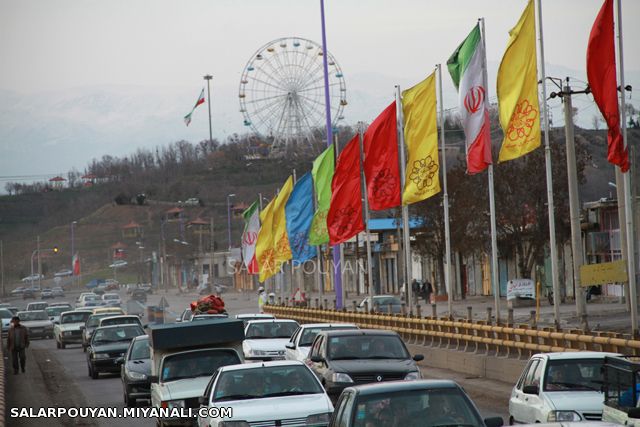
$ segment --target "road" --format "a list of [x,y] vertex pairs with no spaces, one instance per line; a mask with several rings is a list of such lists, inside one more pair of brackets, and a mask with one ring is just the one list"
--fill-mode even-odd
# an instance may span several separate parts
[[[34,340],[30,348],[26,374],[8,375],[7,407],[87,407],[124,408],[121,380],[118,375],[110,375],[102,374],[98,380],[92,380],[88,375],[86,360],[86,354],[79,345],[68,346],[65,350],[56,349],[55,340]],[[507,402],[510,389],[508,385],[476,378],[469,378],[462,374],[422,366],[424,378],[447,378],[454,379],[465,388],[478,407],[483,416],[502,416],[504,420],[508,419]],[[49,427],[68,426],[86,426],[109,427],[132,426],[132,419],[71,419],[64,417],[57,420],[47,419],[8,419],[8,425],[18,427],[45,426]],[[257,298],[253,295],[244,295],[236,293],[223,294],[230,315],[255,312],[257,307]],[[162,292],[156,295],[150,295],[147,305],[157,305],[163,295],[168,302],[170,312],[166,315],[167,321],[174,318],[196,297],[192,295],[173,295]],[[155,420],[142,418],[135,422],[136,427],[155,426]],[[75,300],[75,295],[68,295],[62,300],[69,301]],[[26,305],[21,299],[14,302],[19,307]],[[125,291],[121,291],[122,299],[126,299]]]

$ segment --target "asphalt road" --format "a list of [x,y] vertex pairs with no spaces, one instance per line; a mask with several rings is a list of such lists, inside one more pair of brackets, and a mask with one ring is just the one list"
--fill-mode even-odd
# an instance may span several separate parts
[[[56,349],[55,340],[33,340],[28,355],[27,373],[16,375],[8,374],[7,407],[89,407],[124,408],[121,380],[118,375],[101,374],[98,380],[91,379],[88,375],[86,357],[80,345],[69,346],[64,350]],[[448,371],[423,367],[423,377],[428,378],[449,378],[455,380],[467,389],[483,416],[502,416],[505,422],[508,418],[507,403],[511,386],[476,378],[470,378]],[[57,420],[47,419],[8,419],[8,426],[22,427],[41,426],[53,427],[62,426],[88,426],[111,427],[133,425],[131,419],[98,418],[94,419],[70,419],[65,417]],[[150,296],[147,305],[157,305],[163,295],[169,304],[166,320],[171,322],[192,300],[197,299],[195,295],[178,295],[163,292]],[[246,295],[232,293],[223,295],[230,315],[255,312],[257,308],[257,295]],[[151,426],[155,425],[155,420],[143,418],[135,421],[136,427]],[[57,299],[73,302],[76,296],[69,293],[66,298]],[[19,308],[27,304],[21,300],[15,301]],[[126,293],[121,290],[121,296],[126,300]]]

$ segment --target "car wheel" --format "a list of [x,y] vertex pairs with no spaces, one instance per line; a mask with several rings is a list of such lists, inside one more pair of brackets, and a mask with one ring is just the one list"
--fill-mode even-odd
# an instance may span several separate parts
[[130,398],[125,392],[125,405],[128,407],[135,407],[137,403],[136,399]]
[[87,350],[87,346],[83,345],[82,344],[83,352],[87,353],[86,352]]
[[66,344],[64,342],[60,342],[60,347],[61,349],[65,349],[66,348]]
[[56,340],[56,346],[58,349],[62,349],[61,348],[60,342]]
[[94,379],[94,380],[99,378],[99,372],[96,371],[95,368],[92,368],[91,371],[91,378]]
[[509,425],[514,425],[514,419],[511,415],[509,418]]
[[91,377],[92,377],[92,373],[91,366],[90,364],[87,365],[88,369],[88,376]]

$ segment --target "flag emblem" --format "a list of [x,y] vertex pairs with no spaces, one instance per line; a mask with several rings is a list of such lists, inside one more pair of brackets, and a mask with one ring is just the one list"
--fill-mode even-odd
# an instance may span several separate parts
[[478,112],[483,105],[485,100],[485,91],[484,87],[480,86],[475,86],[470,88],[466,95],[464,99],[464,105],[466,110],[471,114]]
[[253,231],[249,231],[244,234],[243,239],[243,243],[246,245],[253,245],[256,243],[257,239],[257,232]]
[[526,99],[516,106],[510,125],[507,131],[507,135],[510,141],[523,140],[520,142],[524,143],[528,142],[527,138],[529,137],[533,129],[533,127],[536,123],[536,119],[538,116],[538,110]]
[[426,157],[415,161],[411,172],[409,178],[416,186],[419,191],[433,187],[434,181],[434,177],[437,173],[439,168],[437,163],[433,160],[431,156]]
[[336,234],[340,235],[345,234],[350,231],[357,218],[355,217],[357,212],[353,207],[346,207],[337,210],[334,219]]
[[386,168],[379,170],[373,179],[373,194],[375,198],[380,198],[391,197],[398,187],[398,183],[395,175],[391,172],[390,168]]

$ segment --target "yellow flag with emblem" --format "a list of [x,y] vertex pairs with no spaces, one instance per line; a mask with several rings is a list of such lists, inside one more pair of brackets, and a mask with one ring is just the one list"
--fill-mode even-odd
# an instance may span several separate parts
[[274,254],[275,267],[278,271],[282,264],[292,258],[292,253],[290,247],[286,226],[286,222],[285,207],[293,188],[293,179],[290,175],[279,192],[275,200],[273,215],[273,222]]
[[276,273],[274,257],[273,238],[273,206],[275,205],[276,197],[260,212],[260,218],[261,226],[258,233],[255,252],[259,271],[259,281],[263,282]]
[[408,154],[405,175],[405,181],[402,198],[403,205],[415,203],[435,195],[440,192],[437,119],[435,77],[435,72],[415,86],[403,92],[402,103],[404,118],[404,136]]
[[504,55],[499,68],[497,80],[497,92],[500,122],[504,133],[504,137],[499,156],[499,161],[505,161],[518,158],[532,151],[541,145],[540,112],[538,93],[535,17],[534,1],[530,0],[517,24],[510,32],[510,38]]

